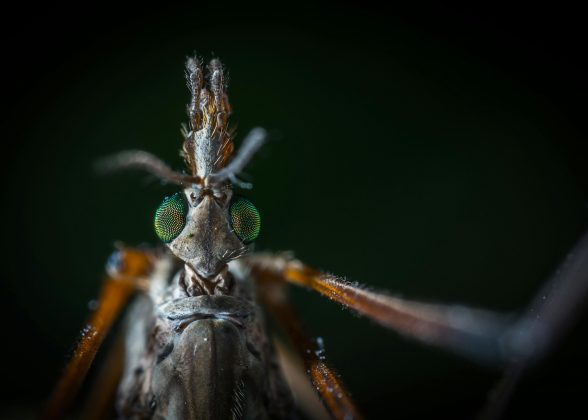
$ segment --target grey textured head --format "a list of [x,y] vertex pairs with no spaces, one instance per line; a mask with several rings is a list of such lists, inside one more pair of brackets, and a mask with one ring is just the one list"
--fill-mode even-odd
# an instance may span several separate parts
[[163,180],[183,186],[182,192],[165,199],[155,214],[155,228],[158,235],[175,255],[185,262],[184,281],[189,294],[214,293],[223,293],[227,287],[226,270],[228,262],[245,254],[248,249],[247,243],[254,239],[259,232],[259,213],[248,200],[241,200],[236,207],[232,186],[250,187],[236,178],[265,140],[266,134],[262,128],[254,128],[245,139],[239,152],[231,159],[234,148],[228,124],[230,110],[223,67],[218,60],[213,58],[205,69],[197,57],[186,60],[186,81],[192,97],[188,106],[189,125],[182,130],[184,138],[182,155],[189,170],[189,174],[176,172],[150,153],[139,151],[123,152],[105,161],[101,168],[108,170],[134,168],[145,169]]

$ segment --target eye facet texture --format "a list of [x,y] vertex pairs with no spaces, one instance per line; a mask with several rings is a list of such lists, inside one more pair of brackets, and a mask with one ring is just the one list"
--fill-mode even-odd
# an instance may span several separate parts
[[188,207],[182,193],[179,192],[165,198],[157,209],[154,216],[154,227],[157,235],[164,243],[169,243],[179,235],[183,229],[186,223],[186,216]]
[[238,198],[234,199],[230,207],[230,216],[233,229],[242,242],[249,243],[255,240],[259,236],[261,224],[261,220],[259,212],[255,206],[248,200],[239,196]]

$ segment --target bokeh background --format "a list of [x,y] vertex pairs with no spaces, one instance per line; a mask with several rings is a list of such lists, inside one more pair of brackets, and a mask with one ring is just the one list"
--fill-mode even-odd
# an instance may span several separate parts
[[[137,172],[100,178],[91,168],[97,158],[125,149],[146,149],[179,168],[180,127],[188,98],[183,77],[185,55],[219,56],[228,67],[237,143],[254,125],[268,128],[272,139],[247,170],[256,187],[249,195],[262,212],[263,228],[257,247],[261,250],[293,250],[304,262],[410,299],[463,303],[510,312],[522,310],[586,228],[588,194],[585,39],[580,13],[574,10],[528,9],[397,9],[394,13],[351,4],[276,5],[272,8],[195,2],[156,9],[32,9],[5,16],[4,41],[2,184],[2,346],[0,416],[18,418],[34,412],[51,390],[87,316],[89,303],[98,293],[104,262],[117,239],[129,244],[157,241],[151,227],[152,213],[164,195],[175,190]],[[327,355],[368,418],[472,418],[501,375],[441,351],[407,340],[302,289],[292,295],[308,328],[325,340]],[[583,406],[586,390],[588,318],[586,312],[552,355],[523,381],[507,412],[508,418],[561,416]]]

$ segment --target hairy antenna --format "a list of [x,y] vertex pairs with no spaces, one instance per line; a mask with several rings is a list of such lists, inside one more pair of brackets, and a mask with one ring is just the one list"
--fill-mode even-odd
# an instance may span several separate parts
[[182,185],[201,184],[202,180],[200,177],[183,174],[172,170],[161,160],[155,156],[145,151],[124,151],[114,155],[100,160],[96,165],[97,170],[102,173],[107,173],[131,169],[136,169],[143,170],[156,176],[162,180],[175,184]]
[[241,172],[264,143],[267,137],[267,133],[265,129],[258,127],[251,130],[250,132],[244,140],[242,145],[234,159],[224,168],[208,177],[209,184],[219,184],[227,180],[229,180],[242,188],[251,188],[250,184],[242,182],[235,177]]

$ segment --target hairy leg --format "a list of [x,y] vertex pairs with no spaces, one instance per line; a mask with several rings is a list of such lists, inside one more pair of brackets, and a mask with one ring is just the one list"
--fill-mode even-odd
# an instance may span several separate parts
[[342,420],[361,419],[362,417],[353,403],[349,394],[336,374],[327,364],[321,347],[306,334],[293,308],[288,300],[286,289],[282,283],[278,281],[268,272],[252,272],[259,285],[259,294],[262,301],[288,336],[292,342],[303,361],[307,372],[313,385],[319,394],[327,410],[333,418]]
[[482,363],[501,367],[513,364],[531,365],[545,355],[572,323],[588,293],[588,234],[586,234],[561,265],[552,278],[539,292],[522,316],[515,318],[489,311],[471,308],[461,305],[443,305],[420,302],[392,296],[387,293],[374,291],[347,281],[337,276],[320,272],[289,256],[269,254],[252,254],[246,260],[255,276],[270,276],[279,281],[309,288],[365,316],[386,327],[405,335],[432,345],[442,347]]
[[145,290],[148,276],[152,269],[154,256],[152,252],[129,248],[124,248],[119,250],[111,257],[107,266],[107,276],[104,281],[98,302],[98,307],[90,317],[74,352],[63,373],[43,414],[44,419],[56,419],[62,417],[75,397],[86,375],[105,336],[130,297],[138,290]]

